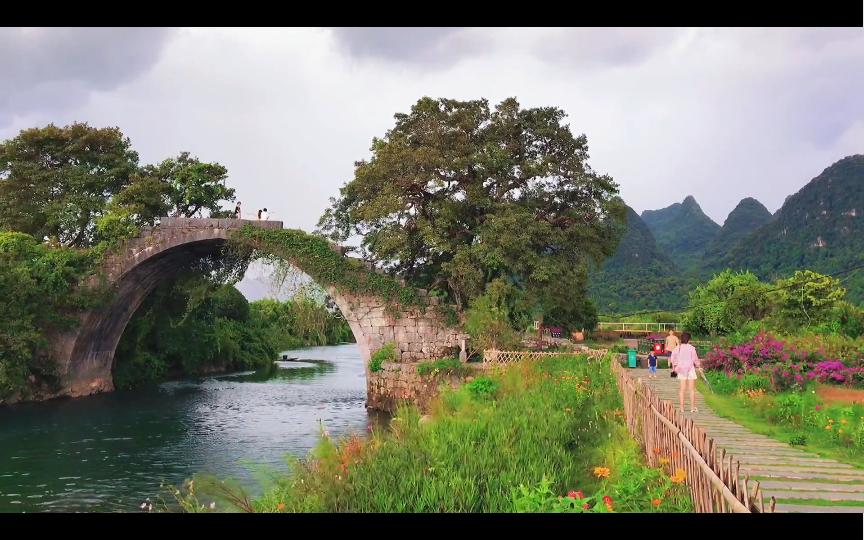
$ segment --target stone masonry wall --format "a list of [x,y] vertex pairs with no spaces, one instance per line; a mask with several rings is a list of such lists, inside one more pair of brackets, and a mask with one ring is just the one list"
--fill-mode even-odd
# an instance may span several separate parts
[[427,361],[449,356],[458,357],[465,362],[467,358],[465,353],[469,336],[457,327],[448,327],[444,316],[437,309],[439,298],[427,298],[429,304],[425,311],[414,309],[400,311],[397,316],[389,311],[387,301],[380,297],[362,296],[358,297],[338,291],[330,286],[328,290],[357,338],[364,362],[368,364],[372,354],[390,342],[396,342],[397,363]]
[[455,389],[461,384],[469,382],[478,374],[482,374],[482,364],[478,364],[473,375],[466,376],[446,374],[430,375],[420,375],[417,371],[418,363],[384,363],[381,371],[372,373],[367,376],[367,408],[384,411],[395,412],[399,403],[409,401],[417,406],[424,413],[428,412],[432,403],[440,394],[440,388],[443,384]]

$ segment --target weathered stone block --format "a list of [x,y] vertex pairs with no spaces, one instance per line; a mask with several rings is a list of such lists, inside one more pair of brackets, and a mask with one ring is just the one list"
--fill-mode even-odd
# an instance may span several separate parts
[[383,327],[379,329],[379,335],[381,336],[381,340],[386,343],[389,342],[394,341],[395,336],[392,327]]

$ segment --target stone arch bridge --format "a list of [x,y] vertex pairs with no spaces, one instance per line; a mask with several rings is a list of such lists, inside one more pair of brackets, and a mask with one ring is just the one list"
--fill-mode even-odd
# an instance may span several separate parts
[[[282,222],[229,219],[162,218],[158,226],[142,230],[138,237],[129,241],[106,258],[102,274],[112,288],[112,298],[102,307],[81,314],[79,326],[53,340],[53,352],[59,363],[62,387],[57,396],[77,397],[113,390],[112,370],[115,351],[128,322],[147,295],[161,282],[174,276],[180,269],[204,257],[219,256],[232,233],[249,223],[265,229],[283,229]],[[410,308],[380,297],[353,294],[338,283],[319,283],[335,301],[353,332],[366,366],[368,393],[372,392],[368,362],[372,353],[390,341],[396,342],[399,362],[413,362],[437,358],[461,350],[460,356],[463,360],[467,337],[457,328],[448,327],[443,314],[435,309]],[[428,306],[436,306],[438,298],[428,298],[424,291],[417,292],[427,299]],[[289,262],[308,274],[302,266],[288,256]],[[253,241],[252,247],[268,251],[267,247]],[[344,256],[340,248],[332,245],[333,250]],[[273,252],[277,257],[285,254]],[[367,265],[366,270],[375,270]]]

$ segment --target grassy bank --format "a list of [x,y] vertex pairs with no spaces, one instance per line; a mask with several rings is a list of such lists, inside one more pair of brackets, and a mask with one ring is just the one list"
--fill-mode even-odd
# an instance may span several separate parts
[[810,385],[802,391],[773,393],[760,387],[757,378],[728,379],[722,374],[708,373],[714,393],[700,380],[700,389],[708,405],[720,416],[731,420],[746,427],[755,433],[762,434],[804,450],[864,469],[864,406],[857,402],[839,402],[827,403],[817,385]]
[[202,483],[196,483],[198,492],[179,496],[187,512],[238,508],[258,512],[685,512],[693,508],[678,472],[645,468],[640,450],[627,433],[618,387],[606,363],[589,362],[585,356],[549,358],[512,367],[507,370],[474,380],[455,391],[445,391],[432,413],[426,418],[411,406],[400,410],[391,422],[391,429],[333,442],[324,431],[319,444],[306,459],[291,463],[291,474],[279,478],[264,496],[253,502],[237,504],[238,496],[206,496]]

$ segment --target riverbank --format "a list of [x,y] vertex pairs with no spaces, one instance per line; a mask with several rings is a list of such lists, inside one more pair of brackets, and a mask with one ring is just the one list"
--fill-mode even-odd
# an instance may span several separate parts
[[678,472],[646,468],[639,447],[629,436],[623,419],[623,406],[616,382],[606,363],[588,361],[585,356],[550,357],[477,378],[455,390],[445,390],[429,415],[423,417],[415,407],[401,408],[391,422],[389,431],[374,429],[368,434],[336,438],[325,422],[319,442],[307,458],[293,461],[290,472],[277,478],[273,487],[254,502],[232,506],[225,493],[214,493],[227,485],[196,479],[192,490],[181,490],[180,500],[186,512],[234,510],[261,512],[593,512],[687,512],[693,508]]

